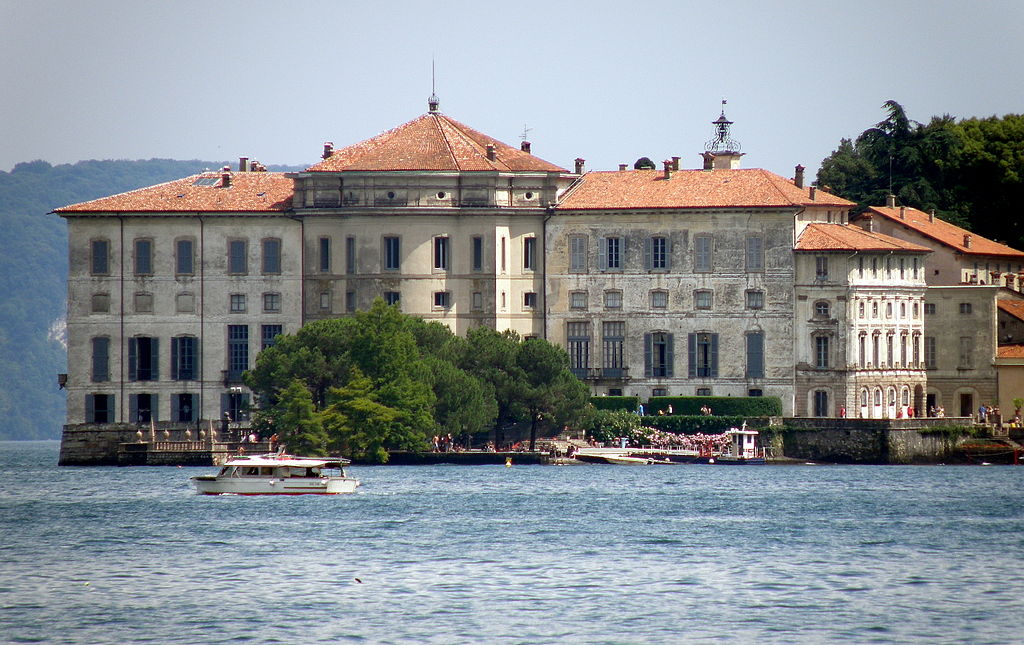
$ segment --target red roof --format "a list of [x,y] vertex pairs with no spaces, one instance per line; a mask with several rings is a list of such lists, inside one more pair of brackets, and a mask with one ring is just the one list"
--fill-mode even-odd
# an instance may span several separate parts
[[710,171],[698,170],[681,170],[673,172],[670,179],[665,179],[664,172],[657,170],[630,170],[589,172],[559,205],[560,210],[660,208],[755,208],[817,206],[833,206],[844,210],[853,207],[854,203],[819,190],[812,201],[809,188],[799,188],[789,180],[763,169],[718,169]]
[[197,175],[153,186],[56,209],[57,214],[104,212],[276,212],[288,210],[292,206],[293,181],[282,173],[262,172],[241,172],[229,173],[230,179],[226,187],[222,186],[222,172],[216,172]]
[[[1019,259],[1024,259],[1024,253],[1003,244],[985,238],[937,217],[930,219],[930,215],[914,208],[906,207],[902,209],[904,217],[900,218],[901,208],[879,207],[871,207],[858,217],[867,218],[881,216],[966,255],[998,256]],[[970,249],[964,244],[966,234],[971,240]]]
[[[308,168],[309,172],[376,171],[479,171],[520,172],[568,172],[562,168],[494,139],[439,113],[428,113],[375,137],[333,152],[327,159]],[[494,159],[488,157],[488,146],[494,146]]]
[[1023,321],[1024,321],[1024,301],[1020,300],[997,299],[997,305],[1000,310]]
[[1012,344],[1010,345],[999,345],[997,348],[997,358],[1024,358],[1024,345],[1020,344]]
[[858,227],[844,224],[812,223],[807,225],[797,241],[796,250],[843,251],[894,251],[928,253],[932,249],[885,235],[866,231]]

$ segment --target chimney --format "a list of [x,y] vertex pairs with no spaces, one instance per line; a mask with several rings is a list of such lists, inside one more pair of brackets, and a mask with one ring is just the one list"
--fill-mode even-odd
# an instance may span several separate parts
[[664,168],[664,179],[668,180],[672,178],[673,162],[670,160],[666,160],[663,162]]
[[626,171],[628,164],[620,163],[618,166],[619,171]]
[[333,142],[325,142],[323,152],[322,158],[327,159],[332,156],[333,152]]
[[678,156],[673,156],[672,159],[672,167],[673,171],[678,171],[679,169],[679,165],[680,157]]
[[906,209],[905,205],[900,207],[900,212],[899,216],[901,220],[905,220]]
[[813,185],[809,187],[809,196],[812,201],[816,199],[816,193],[817,187]]
[[528,141],[523,140],[521,144],[521,151],[522,151],[526,153],[531,153],[531,143]]
[[964,234],[963,237],[963,246],[968,249],[971,248],[972,236],[969,234]]
[[246,157],[239,157],[239,172],[245,172],[249,171],[249,159]]
[[714,166],[714,155],[709,152],[704,152],[706,153],[702,153],[703,161],[703,170],[708,171],[712,170]]
[[931,209],[929,215],[929,222],[934,222],[935,220],[935,209]]
[[230,187],[231,183],[231,177],[230,166],[224,166],[222,169],[221,180],[221,187],[224,188]]
[[486,147],[486,156],[489,161],[496,161],[496,150],[494,145],[488,144]]
[[802,189],[804,186],[804,177],[805,167],[799,164],[795,166],[794,182],[795,186]]
[[581,158],[575,158],[575,174],[583,174],[585,170],[585,159]]
[[896,206],[896,196],[891,194],[887,196],[887,207],[890,208],[895,208]]

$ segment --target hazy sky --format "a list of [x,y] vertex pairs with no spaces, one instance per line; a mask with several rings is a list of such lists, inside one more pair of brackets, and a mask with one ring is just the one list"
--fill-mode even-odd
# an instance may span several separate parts
[[895,98],[920,122],[942,113],[962,117],[1024,113],[1024,1],[891,0],[731,1],[466,2],[157,0],[0,0],[0,171],[39,158],[56,164],[87,159],[159,158],[229,160],[245,155],[268,164],[313,164],[327,140],[342,148],[424,114],[431,89],[431,60],[436,60],[436,86],[443,113],[514,146],[527,126],[535,155],[570,169],[576,156],[586,158],[588,169],[610,169],[646,155],[656,162],[678,154],[686,167],[696,167],[725,97],[733,134],[747,154],[743,167],[764,167],[788,177],[798,162],[813,173],[842,137],[852,137],[884,118],[882,102]]

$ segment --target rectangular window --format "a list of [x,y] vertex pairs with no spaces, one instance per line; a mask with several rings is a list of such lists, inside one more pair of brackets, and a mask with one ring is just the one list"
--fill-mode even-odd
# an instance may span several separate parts
[[185,239],[176,241],[176,275],[192,275],[194,272],[194,245],[192,240],[188,239]]
[[623,266],[623,239],[619,237],[607,237],[602,239],[602,244],[600,250],[600,265],[602,269],[609,270],[621,270]]
[[91,313],[108,313],[110,309],[110,297],[108,293],[96,293],[91,295]]
[[972,304],[968,302],[959,303],[959,314],[972,314]]
[[894,334],[890,333],[887,336],[887,366],[891,367],[894,365],[895,355],[895,341]]
[[537,304],[537,294],[534,292],[524,292],[524,308],[528,309],[532,309],[536,308]]
[[575,291],[570,293],[570,308],[575,309],[586,309],[588,305],[587,291]]
[[669,255],[669,239],[663,236],[654,236],[649,238],[645,241],[644,258],[645,269],[650,270],[667,270],[670,264]]
[[621,309],[622,305],[622,292],[618,290],[609,290],[604,292],[604,306],[608,309]]
[[383,299],[387,305],[395,305],[399,304],[400,298],[400,292],[394,291],[387,291],[383,293]]
[[483,301],[482,292],[473,292],[471,298],[471,304],[473,310],[481,310],[483,307]]
[[695,309],[704,310],[708,310],[712,309],[713,301],[713,292],[709,290],[698,290],[694,292],[694,305]]
[[114,395],[106,394],[91,394],[85,396],[86,408],[86,423],[110,423],[114,421]]
[[584,273],[588,271],[587,254],[587,237],[583,236],[572,236],[569,240],[570,256],[569,271],[573,273]]
[[235,382],[240,380],[243,372],[249,369],[249,325],[228,325],[228,380]]
[[109,347],[110,341],[109,337],[92,337],[92,365],[91,378],[92,382],[104,382],[109,381]]
[[328,237],[319,237],[319,271],[322,273],[331,273],[331,239]]
[[181,393],[174,396],[174,421],[180,423],[190,423],[197,421],[198,395],[190,393]]
[[129,394],[129,419],[134,423],[147,423],[158,420],[158,395],[147,393]]
[[346,273],[350,275],[357,273],[357,261],[356,238],[352,236],[347,236],[345,239],[345,259]]
[[136,313],[153,313],[153,302],[154,304],[153,294],[145,292],[136,292],[133,296],[133,308]]
[[973,369],[974,338],[969,336],[959,338],[959,354],[958,369]]
[[433,297],[433,304],[434,308],[444,308],[446,309],[450,307],[451,299],[451,294],[447,291],[440,291],[438,292],[434,292]]
[[198,338],[191,336],[171,337],[171,380],[197,380]]
[[480,236],[474,236],[471,240],[471,251],[472,271],[483,271],[483,238]]
[[764,305],[764,292],[759,290],[746,291],[746,307],[749,309],[763,309]]
[[331,309],[331,291],[322,291],[319,295],[319,305],[321,310],[328,311]]
[[229,392],[221,394],[222,414],[227,413],[228,418],[233,422],[239,422],[249,420],[249,394],[242,392]]
[[915,334],[912,339],[912,345],[913,363],[915,367],[920,367],[920,353],[921,349],[920,344],[920,334]]
[[137,239],[134,244],[135,254],[134,275],[153,275],[153,244],[152,240],[146,239]]
[[746,374],[747,378],[764,378],[764,336],[763,332],[748,332],[746,335]]
[[602,341],[603,367],[602,371],[605,378],[620,378],[624,376],[624,359],[623,354],[625,334],[625,322],[604,322],[602,326]]
[[702,332],[689,334],[689,378],[718,378],[718,334]]
[[396,236],[387,236],[383,238],[384,250],[384,269],[388,271],[395,271],[400,269],[400,238]]
[[263,293],[263,311],[269,313],[276,313],[281,311],[281,293]]
[[828,256],[815,256],[815,276],[816,280],[823,281],[829,280]]
[[668,396],[668,392],[667,388],[652,388],[652,397]]
[[708,235],[699,235],[694,237],[694,271],[699,272],[710,272],[713,268],[713,237]]
[[242,275],[247,274],[247,242],[244,240],[231,240],[229,243],[229,265],[228,272],[231,274]]
[[159,380],[159,338],[141,336],[129,338],[129,381],[152,381]]
[[536,270],[536,237],[528,237],[524,239],[524,261],[523,266],[525,270]]
[[815,367],[821,369],[826,369],[830,367],[829,354],[829,342],[830,340],[828,336],[814,336],[815,348]]
[[586,322],[569,322],[567,326],[567,348],[569,355],[571,372],[579,378],[586,378],[589,365],[590,324]]
[[764,242],[762,237],[758,236],[751,236],[746,238],[746,267],[747,271],[760,271],[764,269]]
[[195,313],[195,295],[187,292],[177,294],[175,298],[175,304],[176,312],[181,313]]
[[283,326],[279,324],[266,324],[261,326],[261,351],[273,346],[276,342],[277,337],[283,333]]
[[356,311],[356,295],[355,291],[347,291],[345,296],[346,302],[345,308],[347,313],[352,313]]
[[695,396],[712,396],[712,389],[705,387],[699,387],[695,389]]
[[281,239],[269,238],[262,241],[262,274],[281,274]]
[[673,335],[662,332],[644,334],[645,376],[654,378],[669,377],[674,376],[674,358]]
[[246,294],[230,294],[230,313],[244,313],[246,310]]
[[656,309],[664,309],[668,307],[669,295],[668,291],[662,290],[652,290],[650,293],[650,307]]
[[109,251],[110,245],[108,240],[92,240],[90,245],[91,249],[91,275],[109,275]]
[[434,237],[433,252],[433,268],[436,270],[448,270],[450,265],[449,244],[449,238],[444,236]]

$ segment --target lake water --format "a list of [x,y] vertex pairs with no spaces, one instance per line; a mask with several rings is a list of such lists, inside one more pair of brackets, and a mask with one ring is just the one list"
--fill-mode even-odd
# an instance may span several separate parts
[[200,468],[57,468],[57,442],[0,443],[0,641],[60,643],[779,643],[1024,643],[1024,467],[676,466],[351,467],[364,484],[354,496],[269,498],[196,496],[188,477],[214,471]]

